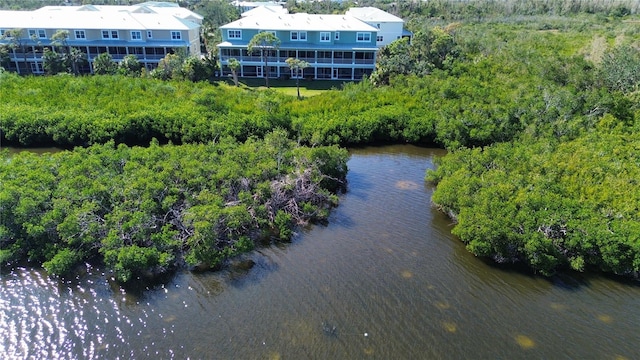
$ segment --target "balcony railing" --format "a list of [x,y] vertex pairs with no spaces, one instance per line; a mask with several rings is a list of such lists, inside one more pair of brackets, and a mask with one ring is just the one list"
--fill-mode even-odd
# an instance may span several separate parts
[[[25,55],[27,59],[37,59],[41,58],[42,54],[43,53],[25,52],[27,53],[21,52],[16,52],[15,55],[15,59],[20,60],[25,58]],[[13,53],[9,51],[9,56],[13,59]]]
[[[342,58],[315,58],[303,57],[299,60],[303,60],[311,64],[340,64],[342,65],[347,64],[370,65],[376,64],[375,63],[374,59],[364,59]],[[238,56],[222,55],[220,59],[223,62],[227,61],[232,58],[234,58],[242,62],[263,62],[264,60],[259,56]],[[286,60],[289,57],[271,57],[267,60],[271,63],[282,64],[286,64]]]

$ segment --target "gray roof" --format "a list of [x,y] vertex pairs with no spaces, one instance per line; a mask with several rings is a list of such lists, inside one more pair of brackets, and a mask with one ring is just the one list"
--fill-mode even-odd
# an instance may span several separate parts
[[282,31],[296,30],[309,31],[356,31],[377,32],[378,29],[366,23],[351,16],[344,15],[311,14],[301,13],[294,14],[275,14],[271,16],[249,16],[222,26],[221,29],[244,29]]
[[370,22],[399,22],[404,23],[403,19],[384,11],[374,7],[358,7],[354,8],[347,10],[346,14],[357,18],[363,21]]
[[180,7],[155,7],[150,11],[150,6],[104,6],[84,5],[82,6],[48,6],[32,11],[0,11],[0,28],[7,29],[19,28],[28,29],[111,29],[134,30],[184,30],[197,29],[200,25],[187,19],[188,15],[197,18],[202,16],[185,9],[188,13],[183,12]]
[[259,16],[270,16],[276,14],[288,14],[288,10],[279,5],[274,6],[272,5],[261,5],[250,10],[246,11],[241,14],[242,17],[247,17],[256,15]]

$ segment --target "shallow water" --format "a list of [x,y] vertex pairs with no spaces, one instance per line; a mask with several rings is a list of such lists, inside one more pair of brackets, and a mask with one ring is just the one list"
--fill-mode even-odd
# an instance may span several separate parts
[[638,335],[640,328],[640,286],[593,275],[566,274],[550,280],[489,265],[466,252],[461,242],[450,234],[451,221],[429,205],[432,188],[423,181],[425,171],[442,151],[408,146],[355,149],[349,162],[349,190],[333,213],[327,226],[312,226],[299,232],[291,243],[262,248],[246,257],[256,263],[251,269],[231,268],[215,273],[195,274],[181,271],[161,285],[147,289],[125,289],[113,283],[96,268],[78,280],[62,283],[48,278],[41,270],[21,269],[0,275],[0,353],[3,359],[101,358],[256,359],[453,359],[540,358],[629,359],[640,358]]

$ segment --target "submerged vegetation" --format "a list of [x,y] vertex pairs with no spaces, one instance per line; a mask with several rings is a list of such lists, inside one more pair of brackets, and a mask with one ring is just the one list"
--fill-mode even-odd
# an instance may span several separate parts
[[[163,269],[183,262],[212,264],[248,247],[265,235],[288,238],[294,223],[323,218],[335,198],[328,194],[344,178],[346,154],[336,146],[387,143],[408,143],[442,146],[450,151],[426,177],[437,186],[432,202],[458,221],[453,231],[472,253],[501,262],[522,262],[546,276],[566,267],[580,271],[593,267],[612,273],[637,276],[640,272],[640,215],[637,183],[640,173],[640,19],[636,2],[572,1],[538,1],[496,1],[444,2],[401,3],[399,14],[414,6],[407,22],[414,35],[411,43],[399,41],[382,50],[372,78],[301,99],[270,90],[239,88],[226,84],[109,76],[22,77],[0,72],[0,134],[4,145],[86,147],[51,156],[20,155],[2,164],[0,255],[3,262],[24,257],[43,262],[48,270],[60,273],[86,258],[100,257],[124,279],[151,269]],[[304,184],[319,186],[315,200],[286,201]]]

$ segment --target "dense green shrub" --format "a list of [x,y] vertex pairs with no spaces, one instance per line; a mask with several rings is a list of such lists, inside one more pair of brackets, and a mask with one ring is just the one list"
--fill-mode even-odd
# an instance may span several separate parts
[[0,257],[3,265],[25,258],[43,265],[50,273],[62,275],[71,271],[76,264],[91,258],[101,258],[120,281],[127,281],[133,277],[164,272],[182,263],[214,266],[230,256],[252,249],[254,241],[271,233],[285,239],[291,236],[293,227],[305,221],[326,219],[329,208],[337,203],[337,198],[331,193],[337,191],[336,183],[345,184],[347,151],[333,147],[300,148],[286,138],[286,132],[274,131],[263,141],[252,138],[240,144],[226,138],[206,145],[161,146],[156,142],[145,148],[116,145],[112,142],[55,154],[36,155],[25,152],[11,157],[3,152],[0,170]]
[[440,159],[438,169],[428,173],[428,179],[438,185],[432,201],[458,220],[453,233],[458,235],[472,253],[502,262],[523,261],[542,274],[549,275],[562,267],[582,271],[589,265],[605,271],[628,275],[640,273],[640,222],[638,182],[640,175],[640,137],[637,133],[598,131],[567,142],[550,142],[546,139],[499,144],[483,149],[462,149]]
[[[553,31],[537,29],[543,18],[536,18],[477,24],[459,24],[446,27],[446,54],[455,53],[455,57],[430,69],[430,75],[421,77],[396,75],[388,77],[389,86],[375,87],[367,80],[301,100],[272,91],[253,91],[220,84],[196,83],[116,76],[70,77],[22,77],[3,75],[0,84],[3,100],[0,104],[0,132],[5,143],[26,146],[56,145],[64,147],[83,146],[110,141],[134,145],[147,143],[153,138],[174,144],[208,142],[228,135],[242,141],[252,136],[262,137],[273,128],[283,128],[302,143],[351,145],[388,142],[434,143],[450,149],[466,146],[481,146],[512,139],[522,131],[571,138],[593,125],[593,120],[606,113],[622,118],[620,111],[627,111],[627,120],[635,116],[623,102],[628,94],[611,92],[617,79],[614,70],[621,66],[633,70],[606,42],[629,32],[628,23],[604,24],[594,17],[567,20],[568,26],[556,21]],[[418,37],[411,43],[412,51],[418,58],[422,48],[433,50],[434,37],[424,36],[424,45]],[[589,31],[580,27],[583,22],[594,27]],[[625,90],[638,85],[632,82]],[[635,48],[627,46],[627,53]]]
[[[342,151],[332,147],[294,148],[286,137],[311,146],[408,142],[439,145],[453,151],[430,178],[439,185],[433,201],[459,220],[455,231],[474,253],[501,261],[523,261],[547,275],[560,267],[584,268],[590,265],[618,273],[637,273],[637,239],[633,234],[636,219],[630,215],[615,217],[630,205],[618,194],[595,199],[584,194],[609,194],[615,178],[631,180],[639,165],[633,157],[624,171],[604,163],[594,153],[615,163],[626,162],[605,141],[620,145],[623,152],[638,141],[633,134],[640,130],[640,102],[635,65],[640,34],[633,18],[612,21],[607,15],[628,16],[624,10],[600,5],[554,0],[539,6],[528,0],[517,10],[513,2],[478,1],[471,4],[446,1],[402,4],[400,11],[416,10],[408,24],[417,35],[411,43],[395,44],[401,51],[386,51],[388,70],[377,85],[367,79],[300,100],[277,92],[236,88],[226,85],[105,76],[82,77],[22,77],[0,72],[0,135],[4,144],[71,147],[105,143],[145,145],[155,137],[160,143],[187,144],[216,143],[215,151],[190,144],[181,157],[154,144],[148,151],[115,147],[116,156],[99,146],[77,150],[62,161],[55,157],[19,157],[12,161],[16,178],[6,183],[0,194],[0,260],[28,257],[53,269],[69,269],[77,257],[101,256],[123,279],[134,275],[124,268],[161,270],[180,261],[214,264],[248,246],[254,232],[288,237],[287,224],[326,217],[327,209],[296,189],[283,171],[302,174],[324,188],[336,192],[346,171]],[[253,152],[237,150],[227,138],[264,147]],[[421,68],[405,71],[404,51],[422,62]],[[299,197],[298,212],[285,210],[287,196]],[[214,171],[194,165],[191,161],[219,164]],[[299,167],[320,169],[311,173],[293,171],[292,159]],[[608,14],[587,15],[599,6],[607,8]],[[573,188],[566,178],[578,183],[591,182],[582,188]],[[475,22],[449,23],[442,19],[471,19]],[[45,174],[32,174],[29,169],[53,169]],[[592,160],[574,159],[573,152]],[[255,164],[242,170],[237,164]],[[158,222],[159,214],[170,223]],[[260,158],[267,151],[270,161]],[[563,157],[573,158],[571,166]]]

